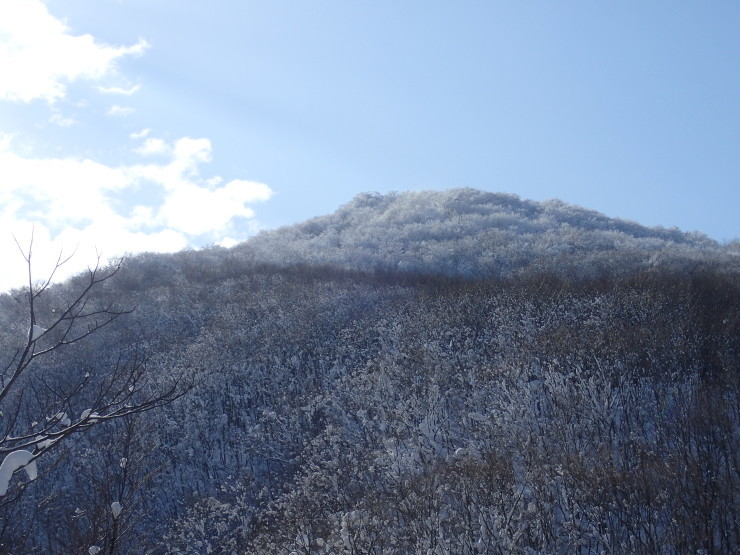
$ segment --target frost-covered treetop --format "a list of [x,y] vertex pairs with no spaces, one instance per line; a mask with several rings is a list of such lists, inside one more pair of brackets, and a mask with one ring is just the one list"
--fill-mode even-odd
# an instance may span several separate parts
[[249,255],[265,262],[281,264],[305,263],[329,264],[351,269],[405,271],[472,277],[496,277],[512,275],[529,268],[572,273],[622,270],[626,267],[636,267],[719,254],[726,250],[715,241],[699,233],[686,233],[677,229],[649,228],[633,222],[617,219],[557,200],[538,202],[522,199],[514,194],[492,193],[466,188],[441,192],[433,191],[393,193],[384,195],[373,193],[361,194],[332,214],[312,219],[300,224],[260,234],[238,248],[247,250]]

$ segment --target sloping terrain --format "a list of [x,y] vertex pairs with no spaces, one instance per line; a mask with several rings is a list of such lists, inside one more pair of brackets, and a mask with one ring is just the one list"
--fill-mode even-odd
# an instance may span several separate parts
[[[111,501],[120,499],[123,509],[115,528],[119,552],[389,553],[660,552],[730,552],[738,547],[738,356],[740,352],[740,266],[735,251],[694,233],[644,228],[556,202],[539,204],[512,196],[460,191],[361,197],[329,216],[259,236],[235,248],[132,257],[98,295],[137,310],[38,368],[38,375],[72,376],[83,370],[104,373],[119,352],[137,349],[148,354],[148,373],[164,378],[183,369],[197,376],[197,386],[186,396],[160,410],[102,426],[61,449],[65,456],[52,468],[39,461],[40,476],[17,503],[1,506],[0,542],[18,552],[84,553],[112,537]],[[0,297],[1,355],[27,325],[16,297]],[[39,310],[51,310],[75,280],[55,289]]]

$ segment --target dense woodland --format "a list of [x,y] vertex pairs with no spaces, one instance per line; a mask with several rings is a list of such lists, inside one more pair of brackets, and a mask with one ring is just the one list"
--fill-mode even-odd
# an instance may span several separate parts
[[[0,425],[6,437],[47,418],[54,394],[83,375],[102,380],[123,360],[143,360],[148,387],[166,386],[174,376],[189,376],[193,385],[186,394],[156,409],[111,420],[59,443],[40,458],[35,481],[18,471],[0,502],[0,551],[18,553],[88,553],[91,546],[113,553],[731,553],[740,547],[740,418],[738,376],[740,353],[740,250],[737,243],[721,245],[700,234],[642,227],[559,202],[536,203],[513,196],[466,190],[360,196],[331,215],[260,235],[231,249],[213,248],[167,255],[143,254],[126,259],[119,272],[90,292],[90,304],[133,309],[82,340],[38,360],[24,377],[22,392],[3,401]],[[0,296],[0,357],[9,358],[29,333],[25,291]],[[36,319],[41,326],[85,286],[84,275],[48,289],[37,301]],[[92,385],[63,408],[73,418],[96,404]]]

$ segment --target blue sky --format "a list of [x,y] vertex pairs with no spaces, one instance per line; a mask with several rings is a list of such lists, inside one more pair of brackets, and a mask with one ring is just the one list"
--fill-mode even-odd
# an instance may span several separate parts
[[697,230],[723,242],[740,237],[740,2],[674,2],[394,1],[102,0],[0,0],[0,257],[0,290],[18,281],[21,262],[11,232],[24,241],[34,225],[41,273],[59,248],[79,250],[69,271],[91,264],[96,248],[106,256],[144,250],[169,251],[215,243],[230,245],[262,229],[286,225],[331,212],[359,192],[469,187],[513,193],[536,200],[555,198],[644,224]]

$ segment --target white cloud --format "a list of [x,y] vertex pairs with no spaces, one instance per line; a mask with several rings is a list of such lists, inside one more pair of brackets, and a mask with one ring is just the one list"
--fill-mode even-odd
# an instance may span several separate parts
[[229,248],[237,244],[238,244],[239,241],[231,237],[225,237],[225,238],[218,242],[217,245],[225,248]]
[[135,139],[140,139],[145,137],[149,135],[151,131],[150,129],[146,128],[138,132],[135,132],[130,134],[130,138]]
[[160,184],[166,192],[165,200],[156,214],[156,224],[191,235],[201,235],[217,230],[226,230],[234,217],[252,218],[255,212],[246,205],[268,200],[273,193],[268,186],[260,183],[242,180],[233,180],[220,187],[223,180],[220,176],[203,179],[199,179],[199,166],[211,160],[212,146],[208,139],[185,138],[178,139],[172,147],[160,139],[150,138],[136,151],[146,154],[170,153],[171,159],[168,164],[153,164],[133,166],[129,169],[136,178]]
[[67,83],[78,80],[98,80],[114,72],[116,61],[125,56],[139,56],[148,48],[148,43],[142,39],[132,46],[111,46],[97,42],[91,35],[71,35],[65,23],[50,15],[41,0],[1,0],[0,6],[0,99],[22,102],[29,102],[35,99],[44,99],[51,104],[65,97]]
[[62,127],[70,127],[79,123],[73,118],[63,116],[59,113],[55,113],[49,118],[49,122]]
[[126,187],[127,183],[124,175],[119,170],[89,160],[59,159],[30,159],[21,157],[6,149],[0,156],[0,192],[2,196],[0,207],[6,208],[9,203],[17,203],[22,216],[42,220],[54,226],[61,226],[90,219],[92,214],[103,214],[109,212],[105,197],[105,193]]
[[123,117],[128,116],[134,113],[136,111],[132,108],[118,105],[114,105],[108,110],[107,114],[110,116],[119,117]]
[[47,260],[41,264],[40,277],[50,268],[50,257],[55,257],[63,246],[69,251],[80,244],[80,251],[75,257],[82,265],[69,266],[71,271],[78,271],[94,261],[96,247],[107,257],[142,251],[172,252],[201,243],[233,244],[238,236],[245,238],[254,231],[254,225],[244,224],[243,218],[254,218],[253,203],[269,200],[273,191],[265,184],[236,179],[224,183],[219,176],[200,177],[200,167],[211,160],[211,143],[206,139],[181,138],[172,145],[158,138],[148,138],[136,152],[144,154],[156,153],[168,156],[163,162],[114,167],[86,159],[31,158],[13,152],[11,139],[0,135],[0,259],[17,262],[16,267],[5,263],[0,271],[0,291],[22,282],[22,261],[10,234],[14,234],[23,242],[27,242],[31,227],[35,227],[36,253],[43,253]]
[[0,153],[1,153],[9,149],[12,139],[12,135],[6,134],[0,134]]
[[189,184],[184,184],[172,190],[159,214],[162,224],[169,228],[199,235],[214,229],[225,229],[234,217],[252,218],[255,212],[246,205],[256,202],[268,200],[273,192],[265,184],[239,180],[232,180],[223,187],[213,190]]
[[141,89],[141,85],[137,84],[127,89],[119,87],[104,87],[100,86],[96,87],[98,91],[104,94],[115,94],[127,96],[133,95]]
[[197,166],[201,163],[206,162],[210,162],[211,158],[212,147],[210,141],[204,138],[200,139],[193,139],[185,137],[180,139],[175,143],[174,150],[174,164],[177,169],[183,172],[197,172]]
[[167,154],[171,152],[171,148],[164,140],[156,138],[148,138],[143,144],[135,149],[135,152],[145,155]]
[[[255,232],[258,227],[251,204],[269,199],[272,193],[267,185],[241,180],[224,180],[221,176],[201,175],[202,168],[212,160],[212,147],[209,139],[184,137],[172,142],[152,136],[148,128],[129,135],[136,142],[132,152],[143,157],[138,164],[114,166],[88,159],[39,157],[14,144],[11,136],[0,134],[0,261],[0,291],[23,284],[25,270],[13,236],[27,246],[33,229],[36,276],[42,278],[49,274],[60,251],[78,253],[57,278],[62,278],[95,263],[97,249],[106,257],[143,251],[170,252],[211,243],[231,244]],[[96,81],[99,93],[131,96],[140,90],[140,85],[128,86],[128,81],[115,76],[128,87],[109,86],[101,79],[116,75],[116,62],[124,57],[141,55],[149,46],[143,39],[130,46],[109,46],[101,43],[89,35],[74,35],[64,22],[50,15],[41,0],[0,0],[0,100],[27,103],[40,98],[52,106],[49,122],[66,128],[77,123],[72,117],[62,114],[53,103],[66,98],[68,83],[81,80]],[[108,116],[128,116],[135,110],[117,103],[109,109]],[[82,109],[84,100],[72,104]]]

